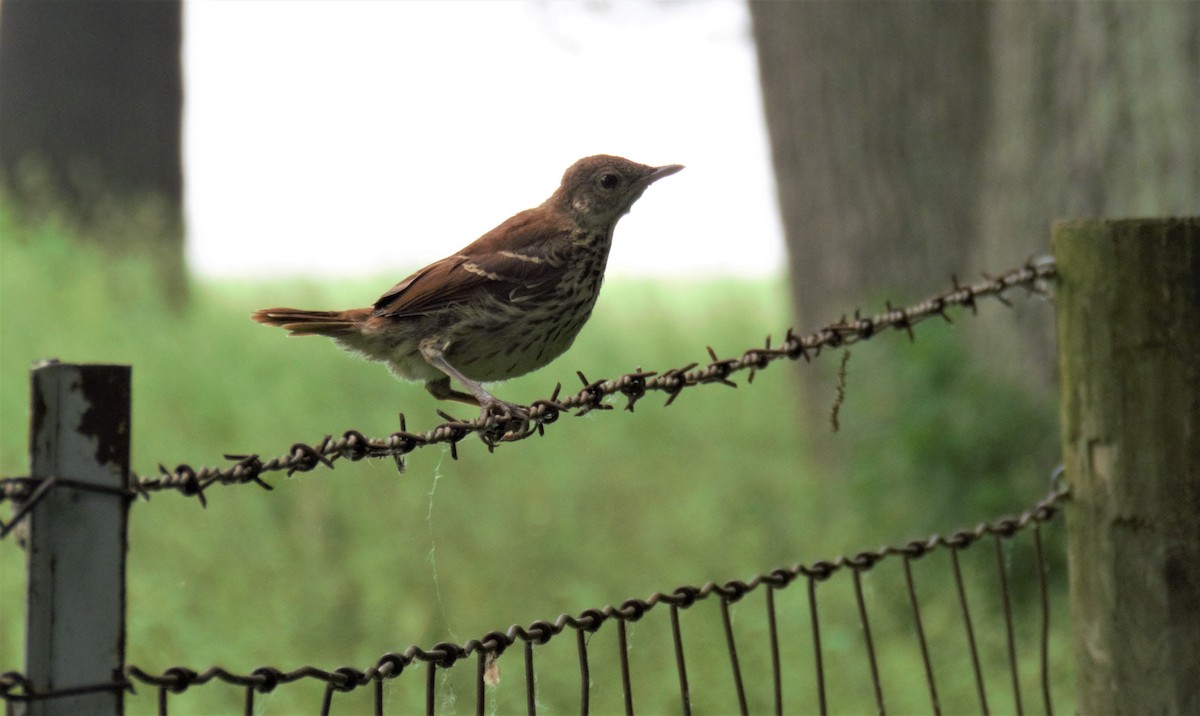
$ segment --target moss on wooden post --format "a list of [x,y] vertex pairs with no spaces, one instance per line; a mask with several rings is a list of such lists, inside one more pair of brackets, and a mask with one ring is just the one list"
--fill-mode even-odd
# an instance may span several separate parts
[[1180,219],[1102,220],[1061,223],[1054,228],[1053,244],[1060,282],[1056,302],[1062,390],[1062,420],[1066,470],[1072,496],[1068,511],[1071,603],[1077,676],[1077,710],[1081,713],[1200,713],[1200,493],[1200,217]]

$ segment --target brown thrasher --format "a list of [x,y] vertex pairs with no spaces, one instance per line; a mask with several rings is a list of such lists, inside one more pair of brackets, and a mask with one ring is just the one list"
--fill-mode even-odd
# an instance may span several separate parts
[[[372,307],[339,311],[312,311],[287,308],[262,309],[251,315],[254,321],[290,330],[292,335],[324,335],[368,359],[386,363],[398,378],[424,381],[427,390],[437,398],[456,400],[481,406],[481,419],[493,414],[524,418],[524,408],[495,398],[478,383],[516,377],[546,365],[570,347],[591,312],[600,290],[615,225],[652,182],[682,170],[682,165],[648,166],[619,157],[599,154],[579,160],[566,171],[559,187],[542,205],[518,213],[456,253],[422,268],[387,291]],[[451,378],[466,388],[467,394],[450,388]]]

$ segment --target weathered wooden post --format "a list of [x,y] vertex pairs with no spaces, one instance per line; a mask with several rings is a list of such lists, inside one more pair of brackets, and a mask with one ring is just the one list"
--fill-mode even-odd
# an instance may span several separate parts
[[123,708],[123,690],[109,686],[122,680],[125,640],[125,570],[130,434],[130,367],[107,365],[74,365],[51,363],[34,367],[32,374],[30,442],[32,478],[51,481],[27,515],[28,584],[25,676],[33,693],[70,693],[18,703],[18,714],[91,714],[120,713]]
[[1062,384],[1062,418],[1066,471],[1072,495],[1068,508],[1071,607],[1077,675],[1077,711],[1086,714],[1200,714],[1200,217],[1186,218],[1065,222],[1054,227],[1053,243],[1059,278],[1056,309]]

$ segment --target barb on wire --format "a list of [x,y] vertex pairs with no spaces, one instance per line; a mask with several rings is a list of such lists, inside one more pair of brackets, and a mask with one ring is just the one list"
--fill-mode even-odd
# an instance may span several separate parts
[[[463,422],[441,412],[443,423],[425,432],[407,432],[401,415],[401,430],[383,438],[369,438],[356,430],[345,431],[339,439],[328,435],[314,445],[295,443],[286,454],[264,461],[257,455],[224,455],[235,464],[224,467],[160,466],[158,476],[133,476],[130,489],[147,498],[154,491],[175,490],[205,502],[204,493],[210,486],[253,483],[267,490],[272,487],[261,478],[265,473],[283,471],[290,475],[322,466],[332,468],[339,459],[392,458],[403,471],[404,456],[418,448],[447,443],[456,459],[458,442],[475,433],[492,449],[502,442],[518,441],[543,432],[566,412],[580,415],[613,407],[602,401],[619,393],[625,397],[627,411],[651,391],[666,394],[665,406],[673,403],[685,389],[715,383],[736,387],[730,376],[747,370],[747,382],[752,382],[755,374],[778,360],[811,360],[827,348],[845,347],[869,339],[890,328],[905,331],[912,339],[914,325],[934,316],[949,321],[948,308],[965,307],[975,312],[978,298],[993,297],[1010,306],[1003,293],[1018,286],[1032,293],[1042,293],[1041,284],[1057,275],[1052,257],[1040,257],[995,276],[964,286],[953,276],[951,288],[902,309],[887,302],[884,311],[868,318],[856,311],[853,318],[843,318],[803,337],[788,329],[782,342],[773,348],[770,335],[762,347],[746,349],[740,357],[722,359],[709,347],[711,362],[704,366],[694,363],[660,372],[637,370],[614,379],[589,381],[581,372],[582,389],[572,395],[560,396],[560,385],[549,398],[533,401],[525,419],[494,415]],[[0,481],[0,499],[23,500],[34,487],[5,480]]]
[[[176,665],[156,674],[131,664],[124,669],[124,679],[113,683],[80,687],[92,690],[116,688],[132,690],[134,683],[160,688],[160,694],[177,693],[214,680],[246,688],[250,699],[254,693],[269,693],[278,686],[305,679],[321,680],[334,690],[345,691],[396,677],[416,661],[446,669],[476,654],[484,667],[517,643],[543,645],[569,628],[580,634],[596,632],[606,621],[637,622],[659,604],[669,605],[674,619],[677,611],[714,596],[727,606],[765,585],[769,591],[783,589],[801,577],[811,586],[849,568],[857,577],[889,558],[900,557],[907,563],[937,550],[959,551],[988,536],[1005,540],[1026,529],[1052,520],[1069,494],[1062,482],[1054,478],[1050,493],[1020,515],[977,524],[974,528],[897,545],[805,565],[800,563],[760,573],[748,581],[732,580],[719,584],[711,581],[699,586],[684,585],[669,592],[655,592],[645,599],[632,598],[619,605],[587,609],[577,615],[562,614],[553,621],[539,620],[526,626],[512,625],[505,631],[493,631],[460,645],[444,641],[426,649],[413,644],[403,651],[386,653],[365,670],[348,667],[326,670],[307,665],[287,672],[267,665],[239,675],[216,665],[202,672]],[[35,693],[23,675],[10,672],[0,675],[0,699],[11,701],[50,698],[66,693]],[[479,669],[482,678],[486,678],[486,668]]]

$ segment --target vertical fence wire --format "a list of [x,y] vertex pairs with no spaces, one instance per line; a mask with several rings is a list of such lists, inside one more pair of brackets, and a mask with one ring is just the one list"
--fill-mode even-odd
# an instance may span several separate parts
[[747,702],[743,683],[733,630],[728,600],[722,596],[720,603],[727,648],[730,660],[733,681],[741,715],[748,714]]
[[913,612],[915,629],[919,645],[931,701],[932,711],[936,716],[940,716],[941,712],[932,666],[920,611],[919,604],[911,569],[911,557],[906,553],[903,558],[904,571],[908,593]]
[[1049,672],[1049,646],[1050,610],[1045,562],[1039,521],[1033,524],[1034,532],[1035,551],[1041,607],[1041,628],[1040,653],[1041,681],[1044,705],[1047,716],[1053,716],[1053,709],[1050,689]]
[[679,617],[679,607],[672,603],[670,610],[670,616],[675,657],[680,687],[682,713],[686,716],[691,716],[691,702]]
[[860,624],[863,631],[870,669],[877,712],[881,716],[886,714],[881,684],[873,641],[861,583],[861,573],[859,568],[852,565],[853,582],[860,620]]
[[828,713],[827,697],[825,683],[821,644],[816,589],[817,577],[813,574],[807,574],[808,586],[808,599],[814,656],[814,662],[819,708],[819,713],[824,716]]
[[780,653],[778,637],[776,613],[774,596],[776,588],[773,584],[768,584],[765,594],[768,623],[772,670],[773,698],[774,712],[777,716],[781,716],[783,711],[782,702],[782,687]]
[[949,551],[952,563],[955,581],[972,663],[981,710],[985,716],[989,713],[983,676],[979,658],[963,579],[958,554],[959,545],[951,544]]
[[477,716],[483,716],[485,712],[485,701],[486,697],[485,676],[489,654],[481,650],[477,654],[477,662],[475,682],[476,702],[476,712]]
[[331,708],[331,704],[334,691],[334,685],[332,681],[326,683],[322,699],[322,703],[319,712],[321,716],[329,716]]
[[425,711],[427,716],[431,716],[435,713],[436,677],[435,679],[437,666],[435,662],[431,661],[427,663],[427,669]]
[[617,619],[621,676],[625,713],[629,716],[633,716],[633,705],[632,688],[629,668],[626,623],[625,619]]
[[527,713],[532,716],[536,713],[536,688],[534,671],[533,648],[533,642],[530,640],[525,640],[524,646],[525,685],[527,708]]
[[579,661],[581,685],[580,704],[580,715],[587,716],[590,712],[590,671],[589,667],[585,632],[581,629],[576,631],[578,657]]
[[1003,537],[997,533],[993,537],[1005,624],[1009,666],[1011,674],[1014,694],[1014,712],[1019,716],[1023,714],[1019,674],[1017,660],[1013,618],[1011,601],[1007,578],[1003,549]]

